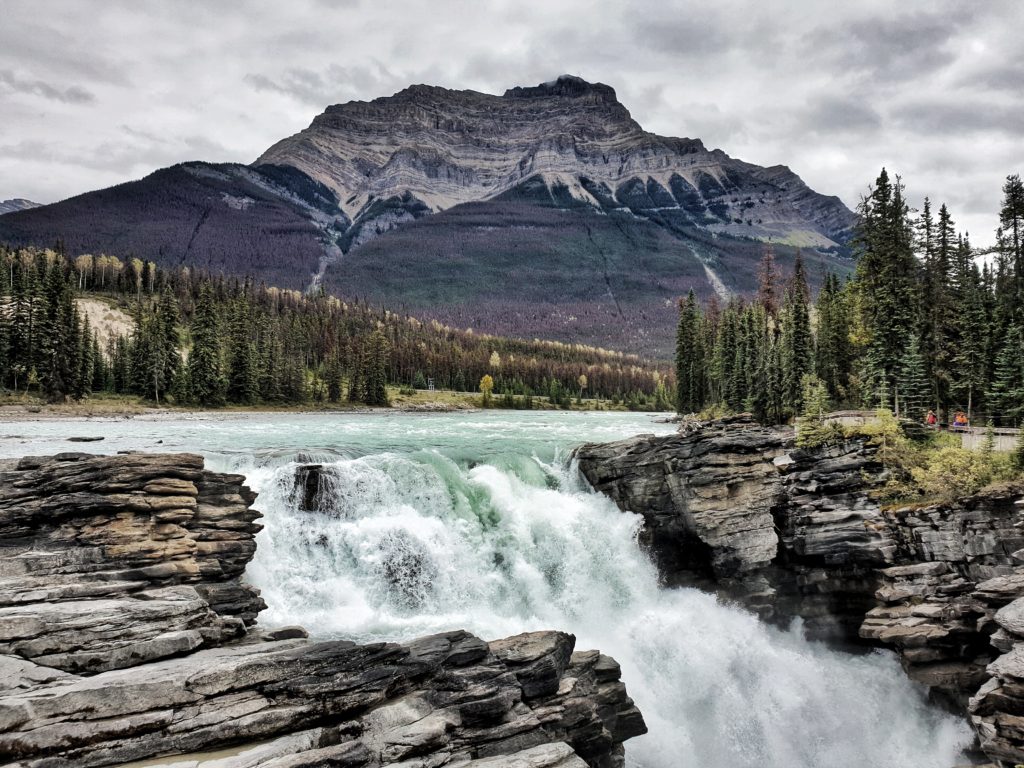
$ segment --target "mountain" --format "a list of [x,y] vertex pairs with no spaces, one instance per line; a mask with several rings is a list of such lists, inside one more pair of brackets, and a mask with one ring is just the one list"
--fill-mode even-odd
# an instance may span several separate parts
[[256,163],[293,166],[335,191],[354,227],[349,240],[358,245],[366,228],[378,229],[467,202],[496,199],[554,202],[663,218],[666,223],[701,226],[711,231],[743,237],[772,238],[801,245],[831,247],[846,239],[854,217],[838,199],[816,194],[785,166],[763,168],[733,159],[720,150],[707,150],[698,139],[665,138],[643,131],[607,85],[588,83],[567,75],[536,87],[510,89],[502,96],[417,85],[385,98],[331,106],[307,129],[272,146]]
[[0,215],[35,208],[40,206],[40,204],[23,198],[15,198],[1,201],[0,202]]
[[644,131],[607,85],[567,76],[535,87],[510,89],[500,96],[416,84],[390,97],[331,106],[305,130],[270,147],[252,166],[187,163],[158,171],[144,179],[0,219],[0,241],[49,245],[61,240],[68,251],[104,251],[153,259],[166,267],[189,264],[227,273],[246,274],[291,288],[319,285],[331,291],[483,331],[584,342],[665,356],[671,349],[676,299],[692,287],[701,297],[753,291],[763,243],[773,241],[783,271],[801,247],[816,279],[827,269],[849,271],[846,245],[856,218],[839,199],[813,192],[786,166],[759,167],[707,148],[697,139],[663,137]]
[[296,169],[192,162],[159,170],[143,179],[80,195],[55,204],[9,214],[0,219],[0,240],[16,245],[55,246],[59,241],[69,254],[106,252],[123,258],[134,256],[154,261],[164,267],[196,266],[218,273],[254,276],[271,284],[289,288],[305,288],[332,246],[331,239],[340,236],[346,224],[336,233],[331,227],[341,215],[334,194]]

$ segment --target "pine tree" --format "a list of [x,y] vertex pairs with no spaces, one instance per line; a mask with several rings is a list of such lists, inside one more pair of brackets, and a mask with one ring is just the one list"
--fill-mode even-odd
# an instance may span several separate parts
[[704,362],[703,345],[701,337],[701,314],[692,288],[685,302],[679,302],[679,318],[676,343],[676,408],[679,413],[692,413],[700,411],[704,405]]
[[366,375],[365,384],[365,395],[364,402],[369,405],[380,406],[386,406],[390,404],[387,394],[386,385],[388,350],[388,344],[383,332],[378,329],[372,335],[366,349],[366,355],[363,367]]
[[1014,323],[1008,330],[1000,350],[994,362],[992,382],[986,398],[990,410],[994,418],[1004,425],[1013,425],[1022,414],[1024,403],[1024,341],[1019,327]]
[[257,350],[251,338],[252,321],[249,303],[243,298],[238,298],[232,305],[229,311],[227,385],[227,399],[231,402],[249,404],[256,402],[259,396],[259,379],[257,367]]
[[336,352],[329,357],[324,374],[327,386],[327,398],[330,403],[339,403],[342,397],[343,385],[343,375],[342,368],[338,354]]
[[902,360],[897,385],[900,415],[916,420],[921,421],[929,408],[932,392],[927,376],[925,361],[921,351],[920,340],[918,334],[912,334]]
[[809,292],[802,257],[798,252],[794,268],[794,274],[787,288],[784,307],[781,317],[781,362],[783,381],[783,404],[785,409],[792,414],[798,413],[802,407],[803,387],[803,377],[813,371],[813,336],[811,330],[809,308]]
[[845,294],[840,286],[838,276],[830,273],[826,277],[817,302],[817,332],[815,342],[815,372],[819,379],[825,384],[830,398],[837,402],[845,402],[849,391],[849,381],[852,356],[849,337],[850,333],[848,313]]
[[1000,211],[1000,222],[1004,237],[1003,247],[1015,277],[1013,282],[1014,304],[1016,311],[1014,318],[1020,321],[1024,315],[1024,184],[1018,174],[1008,176],[1003,187],[1004,198]]
[[220,337],[220,324],[211,288],[208,284],[203,286],[196,306],[191,328],[193,344],[189,357],[189,371],[190,389],[195,402],[203,406],[212,407],[223,405],[225,401],[225,392],[226,384],[223,373]]

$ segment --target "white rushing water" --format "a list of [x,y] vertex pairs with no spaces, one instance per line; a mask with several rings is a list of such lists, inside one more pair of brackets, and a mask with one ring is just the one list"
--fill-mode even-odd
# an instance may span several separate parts
[[[211,467],[244,472],[257,492],[266,527],[247,577],[262,589],[269,608],[259,620],[267,625],[302,624],[315,636],[397,640],[463,627],[489,640],[532,629],[563,629],[577,635],[577,649],[598,648],[619,660],[628,690],[644,714],[651,733],[627,743],[628,763],[650,768],[950,768],[971,738],[965,722],[929,707],[921,690],[906,679],[893,655],[884,653],[851,656],[802,639],[799,629],[777,631],[697,590],[663,590],[636,542],[638,519],[582,485],[565,459],[569,446],[588,439],[612,439],[633,433],[670,429],[634,415],[485,414],[455,417],[264,417],[248,420],[121,425],[112,447],[191,448],[208,454]],[[324,512],[303,511],[293,485],[296,466],[312,460],[323,463],[329,480],[322,489]],[[46,427],[12,425],[34,447],[61,439]],[[18,452],[4,441],[4,453]]]

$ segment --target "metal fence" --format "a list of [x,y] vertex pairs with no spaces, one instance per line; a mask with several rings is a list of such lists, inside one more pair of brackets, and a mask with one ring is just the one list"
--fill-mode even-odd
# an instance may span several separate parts
[[[936,428],[961,436],[964,447],[972,450],[980,448],[984,443],[989,430],[988,426],[954,427],[942,425]],[[829,422],[837,423],[847,426],[860,426],[871,422],[877,419],[877,412],[870,410],[846,410],[829,413],[825,418]],[[994,441],[994,451],[1013,451],[1019,443],[1021,430],[1016,428],[996,427],[992,429]],[[979,423],[976,419],[975,424]]]

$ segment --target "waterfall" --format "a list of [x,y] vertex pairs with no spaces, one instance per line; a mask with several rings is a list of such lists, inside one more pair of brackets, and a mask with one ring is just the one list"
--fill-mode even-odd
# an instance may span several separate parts
[[326,456],[313,510],[294,483],[298,463],[284,460],[244,468],[266,518],[248,578],[261,588],[269,607],[260,620],[269,625],[302,624],[315,636],[398,640],[463,627],[489,640],[533,629],[563,629],[577,635],[577,649],[598,648],[619,660],[628,689],[646,718],[651,733],[627,743],[628,763],[646,768],[951,768],[972,738],[966,723],[929,707],[922,690],[905,678],[893,654],[881,652],[852,656],[804,640],[797,625],[787,632],[766,626],[751,615],[694,589],[661,590],[654,568],[637,546],[638,517],[620,512],[610,501],[580,484],[572,468],[512,452],[487,455],[485,464],[423,450],[404,453],[377,453],[354,458]]

